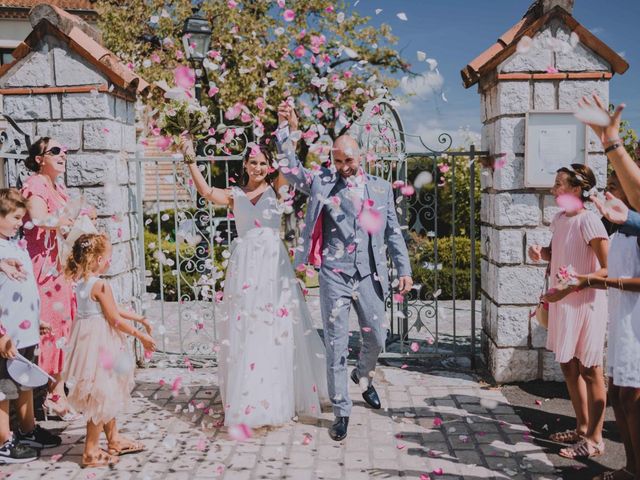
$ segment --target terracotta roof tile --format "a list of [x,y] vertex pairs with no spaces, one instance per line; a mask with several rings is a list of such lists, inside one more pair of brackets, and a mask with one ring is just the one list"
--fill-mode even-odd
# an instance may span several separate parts
[[[67,10],[82,10],[95,11],[95,0],[53,0],[46,2],[49,4]],[[43,0],[0,0],[0,7],[22,8],[26,8],[30,9],[39,4],[43,3]]]
[[480,80],[483,76],[493,72],[497,66],[515,52],[518,41],[525,35],[532,37],[541,30],[552,18],[558,18],[573,31],[579,35],[581,43],[588,47],[609,63],[614,73],[622,74],[629,68],[629,64],[619,55],[584,27],[571,15],[559,6],[542,15],[540,9],[530,9],[523,18],[500,37],[497,42],[487,49],[461,70],[461,74],[465,88],[469,88]]
[[0,68],[0,76],[7,72],[14,64],[31,52],[45,34],[52,34],[69,43],[69,47],[107,76],[113,84],[125,91],[145,95],[149,92],[150,84],[144,80],[119,61],[116,55],[102,45],[99,41],[99,34],[81,19],[57,7],[48,5],[40,5],[31,10],[30,17],[33,23],[37,22],[29,36],[12,52],[15,61]]

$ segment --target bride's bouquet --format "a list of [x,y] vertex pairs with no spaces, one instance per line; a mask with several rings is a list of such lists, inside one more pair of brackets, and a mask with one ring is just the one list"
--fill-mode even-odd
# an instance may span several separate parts
[[167,101],[161,106],[158,113],[157,128],[154,134],[162,136],[176,144],[180,144],[180,139],[185,135],[190,135],[195,138],[201,138],[207,135],[211,123],[209,110],[198,102],[194,89],[196,79],[194,70],[181,65],[174,70],[174,79],[175,87],[171,87],[164,81],[156,83],[165,91],[164,97]]
[[189,134],[195,138],[201,137],[205,135],[210,125],[210,115],[208,109],[204,106],[189,101],[171,100],[165,104],[163,109],[159,113],[157,125],[161,130],[161,134],[172,139],[175,144],[179,143],[182,136]]

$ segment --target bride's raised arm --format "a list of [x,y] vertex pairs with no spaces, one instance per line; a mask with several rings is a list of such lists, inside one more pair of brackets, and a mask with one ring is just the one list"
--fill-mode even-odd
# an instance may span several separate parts
[[207,200],[217,205],[232,207],[233,198],[229,189],[223,189],[210,186],[202,174],[195,160],[195,151],[192,138],[189,136],[185,136],[179,146],[184,157],[184,161],[188,168],[194,182],[196,189],[201,196]]

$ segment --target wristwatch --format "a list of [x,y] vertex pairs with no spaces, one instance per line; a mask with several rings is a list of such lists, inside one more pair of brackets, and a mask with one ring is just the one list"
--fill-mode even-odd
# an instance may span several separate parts
[[187,154],[184,154],[183,157],[184,163],[187,164],[194,164],[195,162],[195,157],[191,155]]

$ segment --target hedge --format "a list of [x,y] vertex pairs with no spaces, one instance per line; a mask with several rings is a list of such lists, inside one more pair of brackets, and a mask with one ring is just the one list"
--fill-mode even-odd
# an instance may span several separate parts
[[[423,285],[418,294],[420,299],[433,299],[433,293],[440,288],[441,292],[438,298],[442,300],[453,300],[453,281],[455,277],[456,289],[455,299],[471,299],[471,291],[470,277],[471,271],[471,240],[467,237],[444,237],[438,239],[420,236],[412,232],[409,244],[410,256],[413,272],[414,283]],[[476,267],[475,275],[476,289],[476,298],[479,298],[480,275],[479,260]],[[479,259],[480,242],[476,240],[476,249],[477,259]],[[456,265],[453,265],[453,248],[455,244]],[[435,257],[436,245],[437,243],[438,261],[436,266]]]

